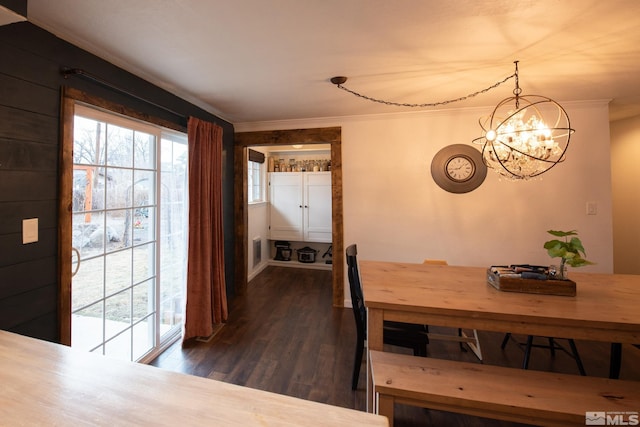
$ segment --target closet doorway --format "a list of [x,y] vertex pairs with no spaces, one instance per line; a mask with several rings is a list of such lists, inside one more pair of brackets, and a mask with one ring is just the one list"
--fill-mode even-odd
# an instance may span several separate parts
[[248,223],[247,202],[248,198],[247,189],[247,175],[248,147],[255,146],[269,146],[303,144],[307,145],[316,144],[329,144],[331,148],[332,208],[332,216],[333,220],[332,229],[333,260],[332,271],[333,307],[344,307],[344,262],[342,180],[341,140],[341,127],[336,127],[267,131],[241,132],[235,134],[234,165],[234,182],[238,184],[234,186],[235,251],[234,256],[235,262],[235,290],[237,294],[245,293],[247,286],[248,249],[247,233]]

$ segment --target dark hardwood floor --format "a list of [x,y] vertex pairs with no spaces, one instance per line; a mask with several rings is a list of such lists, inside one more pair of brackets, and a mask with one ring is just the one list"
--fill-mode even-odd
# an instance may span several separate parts
[[[366,371],[363,363],[358,390],[351,391],[351,377],[356,337],[353,314],[350,308],[332,308],[331,272],[282,267],[268,267],[249,283],[246,295],[236,297],[229,305],[229,319],[223,328],[208,342],[191,342],[184,348],[177,342],[150,364],[160,368],[199,376],[324,403],[361,410],[365,408]],[[517,424],[398,405],[396,410],[395,426],[516,426]],[[519,367],[522,361],[523,352],[517,344],[510,342],[504,351],[499,348],[505,334],[479,331],[485,364]],[[576,343],[588,375],[606,377],[608,373],[609,344],[578,341]],[[547,349],[533,349],[530,369],[579,374],[574,359],[559,351],[553,359]],[[456,342],[432,341],[428,350],[429,356],[479,363],[471,351],[462,352]],[[621,378],[640,381],[640,350],[632,346],[624,345]],[[388,348],[393,351],[408,352],[400,348]],[[445,331],[440,328],[432,327],[432,331]],[[491,384],[487,384],[487,392],[491,392]],[[518,340],[523,341],[525,337],[515,336]]]

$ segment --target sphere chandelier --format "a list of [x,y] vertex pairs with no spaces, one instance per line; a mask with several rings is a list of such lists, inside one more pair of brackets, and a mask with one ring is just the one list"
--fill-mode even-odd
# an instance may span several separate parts
[[486,165],[500,175],[513,180],[526,180],[540,175],[565,160],[565,154],[569,145],[571,134],[575,131],[570,126],[570,120],[564,108],[555,101],[547,97],[535,95],[522,96],[518,78],[518,61],[514,61],[515,65],[515,83],[514,96],[503,100],[495,108],[490,116],[480,119],[479,122],[484,134],[472,141],[477,144],[482,144],[482,156]]

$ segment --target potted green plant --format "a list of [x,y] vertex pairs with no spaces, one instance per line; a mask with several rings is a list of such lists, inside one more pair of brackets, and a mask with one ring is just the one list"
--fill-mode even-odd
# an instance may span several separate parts
[[595,264],[585,259],[586,255],[585,250],[581,241],[577,236],[577,230],[566,231],[548,230],[547,232],[552,235],[559,238],[564,238],[563,240],[555,239],[550,240],[544,243],[544,247],[552,258],[561,257],[561,263],[558,271],[556,271],[556,277],[562,280],[566,279],[566,265],[574,267],[578,267]]

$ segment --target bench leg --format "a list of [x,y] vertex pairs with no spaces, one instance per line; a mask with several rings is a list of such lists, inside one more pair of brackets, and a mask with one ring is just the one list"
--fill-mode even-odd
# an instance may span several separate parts
[[384,416],[388,418],[389,423],[389,427],[393,427],[394,423],[394,397],[380,394],[377,394],[377,398],[378,402],[377,407],[377,413]]

